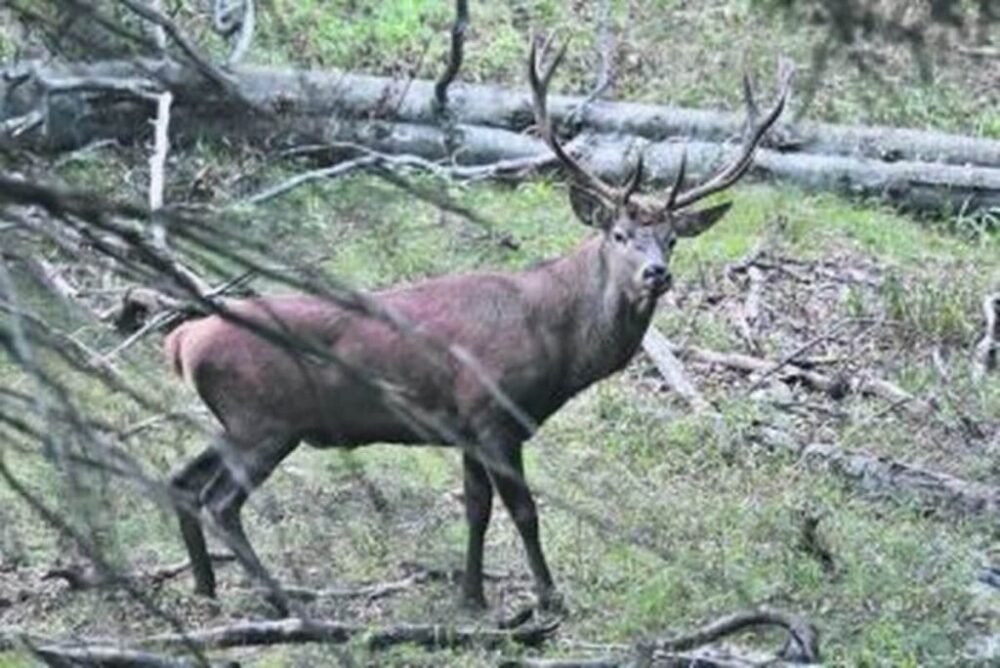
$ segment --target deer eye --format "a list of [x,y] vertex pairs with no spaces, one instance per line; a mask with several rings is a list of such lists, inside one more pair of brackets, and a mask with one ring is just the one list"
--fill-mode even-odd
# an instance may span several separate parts
[[628,238],[627,234],[623,231],[619,229],[614,229],[612,233],[612,238],[616,243],[623,244],[627,242]]

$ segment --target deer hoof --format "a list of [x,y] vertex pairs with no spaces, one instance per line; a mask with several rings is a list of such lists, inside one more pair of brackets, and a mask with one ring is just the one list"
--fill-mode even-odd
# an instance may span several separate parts
[[208,580],[196,580],[194,588],[194,595],[213,600],[217,598],[215,579],[210,579]]
[[470,612],[482,612],[488,609],[488,605],[482,592],[476,593],[471,593],[463,592],[459,601],[459,606],[463,609]]
[[264,594],[264,600],[270,607],[273,613],[272,618],[275,619],[282,619],[290,617],[290,610],[287,599],[273,593]]
[[566,614],[567,609],[563,595],[557,589],[549,589],[539,593],[538,598],[538,606],[541,612],[559,615]]

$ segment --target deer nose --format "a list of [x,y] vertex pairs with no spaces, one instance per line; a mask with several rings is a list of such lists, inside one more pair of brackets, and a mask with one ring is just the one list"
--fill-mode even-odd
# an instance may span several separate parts
[[660,264],[652,264],[645,267],[643,271],[643,279],[645,283],[651,287],[668,287],[670,280],[670,276],[667,271],[667,266]]

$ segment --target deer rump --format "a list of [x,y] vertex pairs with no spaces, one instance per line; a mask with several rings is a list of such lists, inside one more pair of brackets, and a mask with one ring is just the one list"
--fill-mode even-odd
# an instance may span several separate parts
[[[482,274],[444,277],[410,287],[376,294],[381,304],[413,325],[407,332],[376,318],[345,309],[319,297],[301,295],[273,296],[229,303],[234,319],[215,315],[181,324],[166,340],[167,354],[176,372],[193,386],[230,436],[251,438],[265,431],[286,433],[317,447],[353,447],[375,442],[411,444],[471,442],[488,420],[495,429],[498,420],[525,439],[532,429],[497,401],[501,393],[537,426],[553,413],[579,389],[573,381],[571,348],[566,343],[579,337],[545,320],[553,312],[544,304],[526,298],[525,288],[510,276]],[[305,342],[330,355],[329,360],[305,353],[293,341]],[[472,355],[472,364],[444,351],[447,346],[458,346]],[[280,340],[284,331],[296,335],[287,345]]]

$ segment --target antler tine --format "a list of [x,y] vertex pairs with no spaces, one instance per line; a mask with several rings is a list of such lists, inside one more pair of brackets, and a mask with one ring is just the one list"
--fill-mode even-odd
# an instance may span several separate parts
[[685,145],[682,149],[681,160],[673,183],[669,191],[665,209],[670,210],[676,208],[676,201],[685,177],[687,158],[687,148]]
[[668,208],[680,208],[688,206],[709,195],[729,187],[743,176],[752,164],[754,154],[762,138],[773,125],[781,114],[786,104],[790,92],[793,69],[788,63],[782,61],[779,66],[779,78],[780,92],[778,100],[761,121],[755,124],[738,157],[726,167],[705,183],[690,190],[673,197],[673,204],[668,204]]
[[757,121],[759,117],[759,109],[756,103],[753,84],[749,70],[745,70],[742,78],[743,96],[747,112],[748,122],[748,126],[752,127]]
[[[543,73],[538,72],[538,50],[532,39],[529,57],[529,82],[532,90],[535,119],[541,136],[559,160],[582,185],[611,204],[620,200],[621,194],[617,189],[610,186],[585,168],[564,149],[556,137],[547,110],[546,101],[549,83],[556,69],[566,53],[566,45],[562,46]],[[554,36],[550,35],[543,44],[542,53],[543,59]]]
[[641,183],[644,167],[643,156],[640,151],[637,160],[636,165],[622,193],[622,201],[627,202],[632,195],[637,191]]

